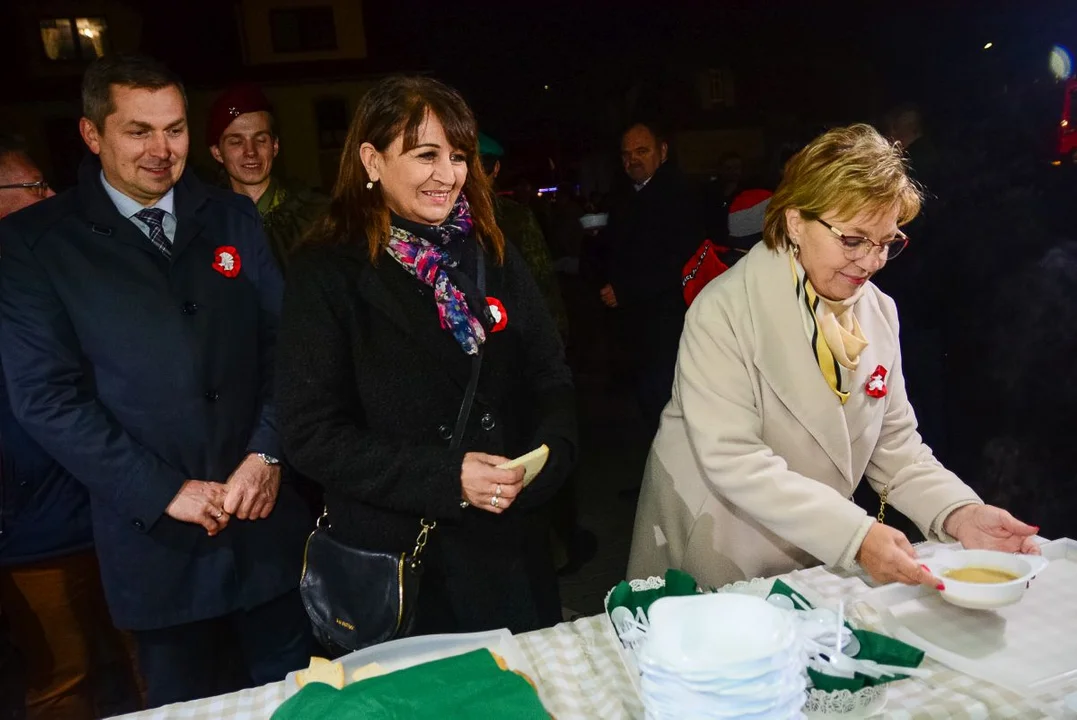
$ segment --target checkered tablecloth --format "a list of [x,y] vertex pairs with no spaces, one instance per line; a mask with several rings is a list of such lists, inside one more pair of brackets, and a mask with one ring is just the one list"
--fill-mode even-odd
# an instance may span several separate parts
[[[545,706],[559,720],[634,720],[643,716],[642,705],[620,657],[616,639],[610,631],[604,614],[561,624],[553,628],[516,636],[523,654],[532,667]],[[1002,687],[964,675],[928,659],[924,666],[936,671],[930,679],[910,679],[890,684],[883,717],[898,720],[991,720],[999,719],[1030,720],[1055,716],[1056,706],[1043,706]],[[263,687],[125,716],[129,720],[266,720],[284,700],[283,683],[274,683]],[[850,603],[871,589],[860,576],[836,573],[823,567],[791,573],[787,580],[815,604],[834,605],[839,597]]]

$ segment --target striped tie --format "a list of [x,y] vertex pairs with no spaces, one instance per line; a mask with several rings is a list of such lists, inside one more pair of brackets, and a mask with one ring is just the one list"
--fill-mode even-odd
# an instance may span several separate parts
[[149,232],[148,239],[166,258],[171,259],[172,246],[170,241],[164,231],[162,223],[165,211],[159,208],[146,208],[135,214],[135,217],[144,223],[149,227]]

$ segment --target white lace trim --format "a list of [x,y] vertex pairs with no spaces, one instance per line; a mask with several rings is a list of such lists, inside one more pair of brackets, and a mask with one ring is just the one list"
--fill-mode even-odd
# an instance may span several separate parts
[[854,715],[860,717],[878,712],[884,707],[886,699],[886,686],[864,687],[856,692],[845,690],[826,692],[815,689],[808,690],[808,698],[803,710],[810,718],[833,718]]

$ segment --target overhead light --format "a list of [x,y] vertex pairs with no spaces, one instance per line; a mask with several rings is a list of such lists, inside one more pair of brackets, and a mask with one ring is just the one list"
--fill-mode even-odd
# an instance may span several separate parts
[[1062,128],[1064,128],[1068,127],[1069,123],[1068,119],[1063,119],[1060,124]]
[[1064,47],[1059,45],[1054,45],[1050,52],[1048,62],[1049,70],[1056,80],[1062,81],[1068,79],[1072,73],[1073,65],[1072,59],[1068,50]]
[[1055,160],[1051,162],[1051,165],[1057,167],[1062,165],[1061,160]]
[[550,89],[550,86],[548,85],[544,85],[544,90],[548,90],[547,91]]
[[987,42],[983,47],[984,51],[992,48],[993,46],[993,42]]

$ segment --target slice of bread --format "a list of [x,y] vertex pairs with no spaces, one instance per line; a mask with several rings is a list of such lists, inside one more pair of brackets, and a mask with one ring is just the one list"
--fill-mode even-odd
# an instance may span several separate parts
[[350,682],[357,682],[371,678],[387,674],[387,672],[378,662],[373,662],[356,669],[352,674],[350,678]]
[[342,664],[319,657],[312,657],[309,667],[296,673],[296,682],[300,688],[314,682],[320,682],[341,690],[344,686],[344,670]]
[[543,444],[538,448],[526,454],[498,466],[499,469],[514,469],[518,467],[523,467],[525,471],[523,483],[523,487],[527,487],[541,471],[544,467],[548,459],[549,453],[549,449],[547,445]]

